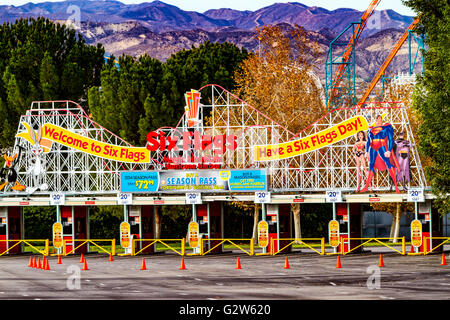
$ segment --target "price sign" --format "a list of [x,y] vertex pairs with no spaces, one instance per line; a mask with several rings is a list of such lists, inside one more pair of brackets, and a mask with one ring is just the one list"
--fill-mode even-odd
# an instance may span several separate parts
[[61,193],[51,193],[50,196],[50,204],[53,205],[64,205],[65,203],[65,195]]
[[339,235],[339,222],[335,220],[331,220],[329,223],[329,240],[330,246],[335,247],[337,247],[338,246],[340,242]]
[[270,192],[255,192],[255,198],[254,203],[270,203]]
[[129,248],[131,245],[130,223],[124,221],[120,225],[120,243],[123,249],[124,248]]
[[423,188],[411,188],[408,190],[407,201],[410,202],[423,202],[425,201],[424,196],[424,192]]
[[411,245],[417,248],[421,246],[422,244],[422,223],[418,220],[413,220],[411,223]]
[[63,231],[63,227],[61,223],[57,222],[56,221],[53,225],[52,229],[53,239],[53,246],[58,249],[62,247],[63,243],[63,236],[62,238]]
[[260,221],[258,224],[257,228],[258,232],[258,245],[262,248],[263,248],[267,247],[269,243],[268,232],[268,223],[265,221]]
[[118,193],[117,196],[117,203],[120,205],[131,205],[132,203],[132,193]]
[[186,204],[202,204],[202,200],[201,195],[200,193],[186,193]]
[[326,191],[326,202],[331,203],[342,202],[342,194],[340,190],[329,190],[331,191]]
[[190,222],[188,226],[188,240],[190,247],[195,248],[199,247],[200,242],[199,237],[199,227],[198,223],[194,222]]

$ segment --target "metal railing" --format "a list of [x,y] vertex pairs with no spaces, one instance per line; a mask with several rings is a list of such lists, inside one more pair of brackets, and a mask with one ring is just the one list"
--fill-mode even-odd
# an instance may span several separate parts
[[[132,239],[131,250],[131,255],[134,256],[140,253],[143,253],[145,249],[149,248],[149,247],[158,243],[162,244],[163,245],[170,250],[182,256],[186,255],[185,254],[185,238],[181,239]],[[138,251],[136,251],[136,242],[149,242],[151,243],[147,244]],[[180,250],[177,250],[176,247],[170,245],[165,242],[181,242],[180,246]]]
[[[374,238],[345,238],[341,237],[341,255],[345,255],[352,252],[361,247],[362,247],[367,244],[373,242],[380,244],[402,255],[406,255],[406,244],[405,237],[396,237]],[[350,242],[353,240],[358,240],[365,241],[360,244],[352,248],[347,251],[345,251],[344,244],[344,242],[348,242],[350,248]],[[400,238],[401,242],[401,243],[396,246],[401,245],[402,249],[400,251],[393,247],[393,244],[389,244],[382,241],[383,240],[399,240]]]
[[[281,252],[290,246],[294,245],[295,244],[299,244],[303,245],[314,252],[319,253],[317,254],[324,255],[325,253],[325,238],[279,238],[281,239],[272,238],[271,241],[271,250],[270,254],[275,255]],[[274,247],[275,249],[274,242],[279,240],[284,241],[289,241],[289,243],[285,245],[280,249],[279,249],[275,252]],[[311,245],[305,242],[306,241],[316,241],[314,242],[320,241],[320,251],[315,248]]]
[[[254,240],[253,238],[239,239],[234,238],[230,239],[226,239],[222,238],[219,239],[215,238],[210,239],[206,238],[202,238],[201,240],[200,238],[200,255],[205,255],[209,253],[218,247],[225,243],[228,243],[247,254],[251,256],[255,255],[254,254]],[[204,249],[204,245],[205,241],[215,241],[219,242],[213,245],[215,246],[210,247],[205,253]],[[247,250],[241,245],[237,243],[235,243],[239,241],[249,241],[250,245],[248,250]]]
[[[93,245],[98,248],[102,251],[109,255],[110,254],[115,255],[116,240],[114,239],[64,239],[62,249],[63,247],[63,255],[65,256],[70,254],[75,253],[76,250],[84,245],[88,244],[88,243]],[[111,244],[111,250],[108,250],[104,248],[104,246],[99,245],[98,242],[110,242]],[[71,250],[67,251],[67,243],[82,243],[77,246],[73,245]]]
[[[450,243],[450,237],[424,237],[424,253],[425,255],[430,253],[442,246],[446,243]],[[428,248],[428,240],[444,240],[435,246],[430,248]]]
[[[8,244],[11,242],[15,243],[11,246],[6,246],[8,247],[5,251],[1,252],[0,251],[0,256],[1,256],[7,253],[12,249],[17,246],[23,243],[31,248],[36,251],[36,252],[45,256],[48,256],[49,252],[49,240],[47,239],[17,239],[15,240],[0,240],[0,242],[5,242],[9,243]],[[33,242],[43,242],[45,243],[44,250],[40,250],[35,246],[30,243]]]

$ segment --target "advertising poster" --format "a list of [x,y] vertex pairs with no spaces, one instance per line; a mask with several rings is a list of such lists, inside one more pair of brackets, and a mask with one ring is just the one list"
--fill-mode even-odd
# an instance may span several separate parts
[[173,192],[173,193],[182,192],[246,192],[265,191],[267,188],[267,176],[265,170],[194,170],[192,171],[171,171],[121,172],[121,192],[140,193]]

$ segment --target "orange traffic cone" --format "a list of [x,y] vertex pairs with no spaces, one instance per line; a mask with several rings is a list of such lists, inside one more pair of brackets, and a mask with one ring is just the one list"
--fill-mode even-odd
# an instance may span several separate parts
[[286,257],[285,262],[284,269],[290,269],[290,267],[288,257]]
[[38,269],[42,269],[41,260],[39,256],[38,261],[36,267]]
[[49,264],[49,260],[47,259],[45,259],[44,270],[50,270]]
[[84,259],[85,260],[83,256],[83,253],[81,253],[80,259],[80,263],[84,263]]
[[379,259],[379,265],[377,266],[381,267],[384,267],[385,266],[383,260],[382,254],[380,254]]
[[236,263],[236,265],[235,269],[242,269],[241,266],[240,260],[238,256]]
[[336,268],[342,268],[341,261],[340,260],[340,256],[338,256],[337,259]]
[[141,269],[139,270],[147,270],[146,265],[144,257],[142,260]]
[[29,262],[28,267],[33,267],[33,260],[31,256],[30,255],[30,259]]
[[89,270],[88,266],[87,268],[87,263],[85,258],[84,257],[83,268],[80,270]]
[[179,269],[180,270],[185,270],[186,268],[184,259],[182,256],[181,265]]
[[61,255],[58,255],[58,259],[57,264],[62,264],[61,257]]
[[37,268],[37,264],[36,257],[34,257],[33,260],[33,266],[31,267],[36,268]]
[[445,253],[442,253],[441,264],[442,265],[447,265],[445,255]]
[[113,256],[111,252],[109,256],[109,261],[114,261],[113,258]]

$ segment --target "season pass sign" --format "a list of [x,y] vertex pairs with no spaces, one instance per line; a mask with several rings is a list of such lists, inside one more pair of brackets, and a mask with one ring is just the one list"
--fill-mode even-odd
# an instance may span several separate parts
[[171,171],[121,172],[121,192],[140,193],[173,192],[248,192],[265,191],[267,188],[267,178],[265,170],[194,170],[192,171]]

